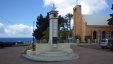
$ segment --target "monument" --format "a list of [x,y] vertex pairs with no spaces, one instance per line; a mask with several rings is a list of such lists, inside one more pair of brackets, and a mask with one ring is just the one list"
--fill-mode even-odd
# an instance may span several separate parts
[[36,45],[35,50],[29,49],[30,50],[26,50],[26,53],[22,55],[25,57],[25,58],[36,61],[62,61],[75,59],[79,58],[79,55],[73,52],[73,51],[70,47],[70,43],[59,43],[57,42],[58,34],[58,11],[56,11],[54,5],[53,8],[49,13],[49,19],[50,17],[49,25],[50,23],[49,30],[49,42],[45,44],[40,43],[36,43],[35,45],[35,47]]
[[49,19],[50,17],[49,26],[49,42],[52,47],[56,47],[58,34],[58,11],[56,11],[54,6],[53,4],[53,8],[49,13]]

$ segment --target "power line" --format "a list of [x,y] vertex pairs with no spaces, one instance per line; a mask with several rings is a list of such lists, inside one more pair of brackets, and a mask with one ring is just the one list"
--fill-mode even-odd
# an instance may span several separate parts
[[13,22],[2,16],[0,16],[0,18],[8,22],[9,23],[13,23]]

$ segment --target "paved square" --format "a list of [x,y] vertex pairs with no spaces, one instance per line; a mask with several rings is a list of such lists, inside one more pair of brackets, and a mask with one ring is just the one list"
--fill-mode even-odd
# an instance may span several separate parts
[[80,58],[76,60],[67,61],[59,62],[36,62],[29,60],[28,60],[21,56],[22,50],[26,47],[19,46],[21,47],[9,47],[2,49],[0,49],[0,64],[113,64],[113,52],[110,52],[101,50],[86,48],[80,47],[72,45],[71,47],[74,51],[75,52],[79,54],[80,56]]

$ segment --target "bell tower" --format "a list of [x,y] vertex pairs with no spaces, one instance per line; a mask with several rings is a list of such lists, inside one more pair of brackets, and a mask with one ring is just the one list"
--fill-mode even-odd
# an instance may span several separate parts
[[81,12],[81,5],[76,5],[73,9],[73,14],[74,24],[74,28],[73,32],[74,36],[80,36],[81,40],[81,42],[85,42],[84,38],[85,40],[85,33],[86,25]]

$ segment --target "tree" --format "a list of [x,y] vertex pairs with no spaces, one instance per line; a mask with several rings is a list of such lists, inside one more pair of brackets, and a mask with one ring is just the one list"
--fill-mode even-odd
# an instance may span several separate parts
[[44,33],[43,33],[49,26],[49,14],[48,12],[46,17],[41,16],[43,15],[41,13],[40,16],[37,17],[36,25],[36,29],[34,31],[33,36],[38,40],[40,40],[44,35]]
[[73,16],[71,13],[68,13],[66,16],[67,19],[68,17],[67,26],[67,30],[69,30],[69,32],[68,36],[71,36],[72,35],[71,24],[71,20]]
[[67,21],[64,17],[60,16],[58,18],[58,24],[59,28],[58,32],[61,39],[61,40],[65,40],[68,35],[66,32],[66,29],[68,28],[65,27],[67,22],[65,21]]
[[[38,40],[46,38],[48,39],[49,37],[49,14],[48,12],[46,17],[41,16],[43,15],[41,13],[40,16],[37,17],[36,25],[36,29],[34,31],[33,36]],[[58,32],[60,36],[62,30],[65,30],[64,24],[65,20],[62,16],[59,16],[58,19]],[[62,28],[64,29],[61,29]]]
[[65,16],[68,18],[68,28],[71,29],[71,25],[69,24],[71,24],[71,20],[73,16],[71,13],[69,13]]
[[[112,18],[108,19],[108,25],[112,25],[113,27],[113,14],[110,14],[110,17]],[[111,8],[113,11],[113,5],[112,3],[112,8]]]

